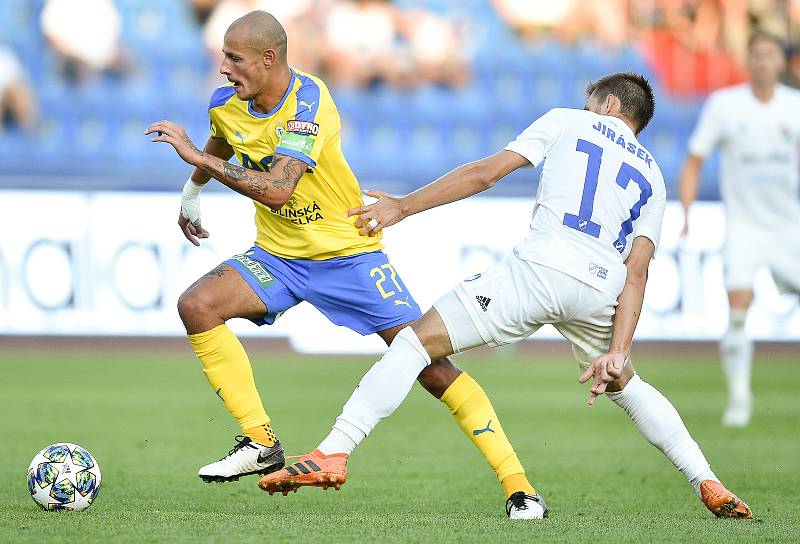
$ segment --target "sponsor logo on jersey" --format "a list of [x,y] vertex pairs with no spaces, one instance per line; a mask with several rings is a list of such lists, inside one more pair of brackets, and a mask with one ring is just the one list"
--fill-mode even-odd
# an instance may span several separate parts
[[481,296],[476,296],[475,298],[483,311],[486,312],[489,304],[491,301],[491,299],[487,297]]
[[601,266],[593,262],[589,262],[589,274],[597,277],[601,279],[606,279],[607,277],[608,269]]
[[285,132],[281,138],[279,143],[279,147],[287,148],[287,149],[300,152],[307,155],[311,153],[314,145],[314,141],[310,135],[290,132]]
[[273,155],[266,156],[261,158],[261,159],[257,164],[247,153],[242,153],[241,158],[241,163],[243,167],[254,170],[268,172],[273,158]]
[[626,142],[623,135],[618,135],[609,127],[600,121],[598,121],[592,128],[596,130],[623,149],[645,162],[648,167],[652,168],[652,158],[647,151],[633,142]]
[[293,223],[299,225],[305,225],[325,218],[321,212],[321,208],[317,201],[313,201],[311,204],[303,205],[298,202],[296,198],[292,197],[289,202],[278,211],[271,210],[273,214],[278,215],[289,220]]
[[291,133],[318,136],[319,125],[310,121],[292,120],[287,121],[287,131]]
[[240,139],[242,145],[245,145],[246,133],[244,134],[240,131],[235,131],[234,134],[236,137]]
[[271,274],[266,270],[262,264],[242,254],[231,257],[235,260],[241,263],[256,279],[263,288],[266,288],[275,281]]

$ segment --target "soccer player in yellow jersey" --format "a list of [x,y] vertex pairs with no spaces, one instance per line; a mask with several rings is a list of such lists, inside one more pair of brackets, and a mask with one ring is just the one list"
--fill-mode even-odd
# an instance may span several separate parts
[[[339,115],[326,85],[320,79],[287,66],[287,35],[273,15],[256,10],[235,21],[225,33],[221,71],[231,83],[214,91],[210,104],[211,135],[201,153],[179,125],[165,120],[153,123],[144,131],[156,142],[170,143],[182,159],[195,168],[184,190],[178,222],[186,238],[196,245],[209,235],[201,223],[197,195],[211,177],[254,201],[257,236],[254,246],[219,265],[188,288],[178,300],[178,309],[192,346],[214,391],[240,424],[243,433],[227,456],[200,469],[199,476],[205,481],[231,481],[245,475],[270,473],[284,467],[284,454],[256,389],[248,356],[225,322],[233,318],[247,318],[260,325],[273,323],[280,314],[305,299],[335,323],[364,334],[377,333],[386,343],[407,341],[400,329],[421,316],[420,310],[381,249],[380,237],[361,237],[347,211],[362,204],[360,187],[341,152]],[[539,500],[502,428],[489,399],[479,385],[445,358],[432,363],[417,377],[424,388],[446,404],[461,428],[479,449],[501,480],[507,499],[514,494],[514,518],[526,518],[526,505]],[[227,161],[235,154],[242,167]],[[318,459],[326,458],[326,452],[318,451]]]

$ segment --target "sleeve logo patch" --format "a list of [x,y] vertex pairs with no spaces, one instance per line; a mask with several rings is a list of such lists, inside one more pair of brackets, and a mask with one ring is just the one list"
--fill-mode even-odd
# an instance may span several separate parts
[[306,135],[317,136],[319,131],[319,125],[310,121],[292,120],[287,121],[287,132]]
[[279,147],[283,147],[288,149],[306,154],[310,154],[314,145],[314,141],[311,136],[290,132],[286,132],[282,137],[279,143]]

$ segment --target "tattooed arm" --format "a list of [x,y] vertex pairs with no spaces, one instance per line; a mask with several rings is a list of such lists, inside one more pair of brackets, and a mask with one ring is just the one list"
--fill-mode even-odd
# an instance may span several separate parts
[[[209,137],[204,147],[203,152],[212,156],[217,157],[226,161],[234,155],[234,150],[227,141],[221,138]],[[212,176],[203,170],[196,167],[191,175],[191,179],[198,184],[204,184],[208,182]]]
[[263,204],[275,210],[279,209],[288,201],[308,166],[305,162],[285,155],[277,154],[273,157],[269,172],[262,172],[242,167],[204,153],[195,165],[199,169],[221,182],[230,188]]
[[156,142],[166,142],[173,146],[180,157],[186,162],[196,167],[196,174],[204,174],[214,178],[235,191],[267,206],[274,210],[278,210],[288,201],[308,166],[305,162],[285,155],[277,154],[273,159],[269,172],[260,172],[235,165],[212,154],[198,150],[189,138],[184,129],[178,125],[169,121],[160,121],[150,125],[144,134],[158,133],[150,140]]

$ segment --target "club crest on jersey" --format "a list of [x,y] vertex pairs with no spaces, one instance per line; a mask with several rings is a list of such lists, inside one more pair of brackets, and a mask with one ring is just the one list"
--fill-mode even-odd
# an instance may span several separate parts
[[318,135],[319,125],[310,121],[292,120],[287,121],[287,131],[293,133],[305,135],[310,135],[314,136]]
[[284,128],[280,125],[277,125],[275,129],[276,136],[279,138],[281,138],[285,132]]

